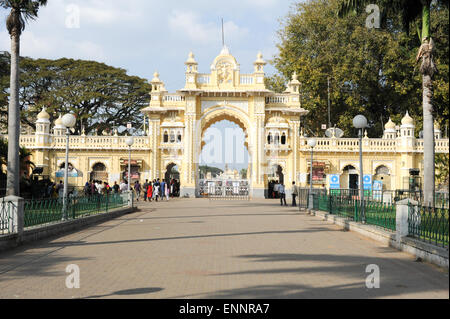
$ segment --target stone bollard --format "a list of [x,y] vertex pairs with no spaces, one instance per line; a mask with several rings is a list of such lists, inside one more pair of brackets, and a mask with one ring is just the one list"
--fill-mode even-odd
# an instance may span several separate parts
[[409,199],[405,199],[396,203],[396,241],[399,245],[404,237],[408,236],[409,232],[409,221],[408,223],[409,215],[409,208],[411,204],[414,209],[417,208],[418,202]]
[[0,206],[2,204],[1,211],[3,212],[8,210],[10,214],[9,219],[9,233],[18,233],[18,239],[20,240],[23,234],[24,226],[24,199],[16,196],[7,196],[1,200]]

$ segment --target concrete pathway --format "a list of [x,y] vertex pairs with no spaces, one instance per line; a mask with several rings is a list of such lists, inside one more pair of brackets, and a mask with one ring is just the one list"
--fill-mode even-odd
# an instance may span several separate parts
[[[204,199],[178,199],[170,202],[140,204],[141,211],[61,237],[43,241],[0,254],[0,298],[16,299],[25,298],[181,298],[186,299],[213,298],[449,298],[448,272],[428,264],[415,262],[413,257],[329,224],[290,207],[280,207],[277,201],[211,201]],[[376,264],[380,270],[380,289],[366,289],[366,266]],[[66,266],[76,264],[80,271],[80,289],[66,288]]]

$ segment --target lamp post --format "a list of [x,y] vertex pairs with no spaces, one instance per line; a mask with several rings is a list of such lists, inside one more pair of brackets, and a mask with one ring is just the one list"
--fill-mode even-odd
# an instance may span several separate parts
[[63,219],[65,220],[69,217],[67,216],[68,196],[68,172],[69,150],[69,145],[70,129],[74,127],[76,123],[76,117],[72,114],[65,114],[62,119],[62,123],[66,128],[66,148],[65,161],[64,182],[63,205]]
[[132,137],[128,137],[125,141],[129,148],[129,152],[128,167],[128,192],[132,191],[131,190],[131,148],[134,143],[134,138]]
[[359,142],[360,150],[359,148],[360,168],[360,179],[359,183],[360,195],[361,209],[361,213],[362,221],[365,222],[364,198],[364,179],[363,170],[362,149],[362,145],[363,131],[367,126],[367,118],[362,115],[357,115],[353,120],[353,126],[359,130]]
[[309,209],[312,210],[313,208],[313,165],[313,150],[317,143],[316,139],[312,138],[308,140],[308,146],[311,147],[311,157],[310,176],[310,183],[309,202]]

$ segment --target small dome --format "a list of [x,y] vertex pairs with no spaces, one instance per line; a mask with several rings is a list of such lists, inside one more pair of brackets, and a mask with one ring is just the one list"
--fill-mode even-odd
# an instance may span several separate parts
[[292,79],[290,83],[293,84],[297,84],[297,85],[301,83],[298,81],[298,76],[296,72],[294,70],[293,76],[292,74]]
[[189,54],[188,61],[187,59],[186,64],[196,64],[197,62],[195,60],[194,55],[191,51]]
[[154,77],[151,82],[160,82],[159,75],[160,74],[156,71],[153,76],[154,76]]
[[267,63],[263,60],[263,56],[261,52],[258,52],[257,57],[257,61],[256,59],[255,64],[265,64]]
[[407,112],[405,116],[402,120],[401,122],[403,126],[408,125],[412,125],[412,126],[414,125],[414,121],[412,117],[411,118],[408,112]]
[[58,129],[65,129],[65,127],[63,123],[62,117],[61,113],[59,117],[57,120],[56,120],[54,124],[55,124],[55,127],[53,128]]
[[58,119],[55,121],[55,125],[63,125],[62,116],[61,114]]
[[49,120],[50,118],[50,116],[46,111],[45,107],[44,107],[41,112],[37,115],[37,119],[44,119]]
[[385,130],[395,130],[396,126],[394,122],[393,122],[390,117],[389,120],[387,124],[385,126]]

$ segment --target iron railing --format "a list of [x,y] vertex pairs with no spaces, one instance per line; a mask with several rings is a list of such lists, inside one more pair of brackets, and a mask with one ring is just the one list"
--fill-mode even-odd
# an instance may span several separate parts
[[[71,219],[76,219],[92,215],[106,213],[110,210],[116,208],[123,207],[128,205],[128,194],[107,194],[103,195],[100,194],[96,195],[77,197],[68,197],[66,218]],[[25,201],[24,206],[24,228],[37,226],[45,224],[61,222],[65,216],[64,211],[63,198],[57,198],[55,199],[31,200]]]
[[418,205],[418,206],[410,204],[408,218],[409,236],[438,246],[448,247],[449,241],[449,208],[435,208]]
[[351,221],[363,222],[383,228],[387,230],[394,231],[396,230],[396,209],[395,205],[378,201],[374,201],[366,199],[364,201],[364,216],[362,215],[361,202],[357,196],[351,196],[351,193],[342,192],[340,196],[332,192],[331,195],[323,194],[314,194],[313,197],[314,202],[313,205],[314,210],[324,211],[334,215],[339,216]]

